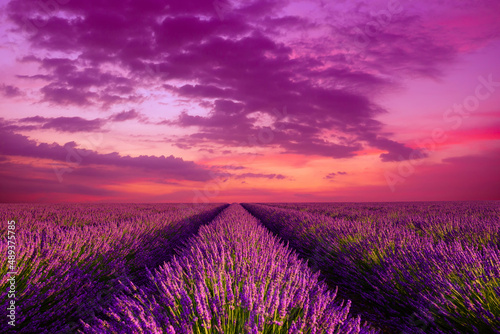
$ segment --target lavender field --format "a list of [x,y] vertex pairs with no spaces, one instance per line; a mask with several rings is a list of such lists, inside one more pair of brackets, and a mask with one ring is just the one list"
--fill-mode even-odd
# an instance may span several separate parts
[[[330,203],[156,204],[84,204],[78,205],[0,204],[1,236],[11,235],[9,222],[15,221],[15,252],[9,252],[11,243],[1,242],[0,249],[2,255],[0,304],[6,315],[0,324],[0,332],[45,333],[500,333],[500,202],[484,202]],[[15,299],[15,328],[9,325],[9,307]],[[8,260],[7,254],[15,254],[15,260]],[[15,286],[15,298],[8,295]]]

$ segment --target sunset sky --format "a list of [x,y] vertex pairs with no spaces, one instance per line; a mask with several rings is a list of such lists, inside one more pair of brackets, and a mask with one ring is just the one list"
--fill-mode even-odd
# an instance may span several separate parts
[[258,202],[471,200],[500,199],[500,6],[499,0],[355,1],[87,0],[0,0],[0,202]]

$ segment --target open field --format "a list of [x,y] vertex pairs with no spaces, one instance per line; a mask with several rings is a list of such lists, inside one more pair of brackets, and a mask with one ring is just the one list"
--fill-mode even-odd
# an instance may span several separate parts
[[[180,204],[107,204],[63,205],[1,204],[0,210],[2,238],[9,241],[0,244],[2,255],[0,305],[6,312],[14,300],[15,332],[26,333],[500,333],[500,204],[493,202],[334,203],[306,203]],[[5,316],[0,325],[0,332],[12,330]]]

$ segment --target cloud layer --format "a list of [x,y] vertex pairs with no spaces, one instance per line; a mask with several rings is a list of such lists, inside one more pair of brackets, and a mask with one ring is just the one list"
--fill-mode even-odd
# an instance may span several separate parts
[[150,156],[142,155],[137,157],[123,156],[116,152],[104,154],[95,151],[77,147],[76,142],[69,142],[62,146],[58,144],[37,143],[23,135],[7,131],[3,131],[0,135],[0,155],[45,159],[51,160],[59,163],[60,168],[72,170],[79,167],[92,166],[96,167],[96,173],[98,173],[99,166],[112,166],[122,168],[129,168],[155,172],[156,176],[180,180],[207,181],[211,179],[209,170],[191,161],[185,161],[181,158],[177,158],[173,156]]
[[[411,150],[406,144],[392,140],[376,117],[386,112],[384,108],[374,103],[372,97],[380,91],[394,86],[394,82],[384,74],[394,71],[402,71],[411,75],[437,77],[443,64],[453,61],[459,46],[441,38],[429,27],[423,25],[414,13],[396,10],[372,32],[368,29],[374,19],[362,10],[348,17],[336,8],[326,9],[329,14],[338,17],[322,18],[286,13],[287,2],[255,1],[229,4],[198,0],[185,5],[180,2],[159,0],[115,2],[73,1],[47,9],[35,1],[12,0],[7,6],[10,19],[26,32],[32,49],[38,51],[25,57],[24,61],[38,64],[44,73],[45,85],[40,89],[41,101],[56,105],[86,107],[95,106],[106,109],[112,106],[141,100],[146,97],[142,91],[163,82],[164,93],[197,102],[207,110],[207,115],[195,116],[186,111],[168,125],[182,127],[196,127],[197,133],[182,139],[192,144],[207,143],[216,147],[243,147],[247,138],[266,131],[273,131],[272,139],[258,144],[279,149],[283,152],[339,158],[355,157],[364,148],[371,147],[386,152],[380,155],[382,161],[396,161],[408,158]],[[311,34],[320,29],[326,31],[321,39],[300,39],[297,34]],[[256,112],[266,115],[268,119],[267,129],[253,116]],[[98,128],[98,122],[85,124],[74,118],[75,127]],[[48,123],[43,126],[65,131],[73,126]],[[289,111],[285,117],[277,117],[273,110],[285,108]],[[115,121],[134,116],[132,110],[130,115],[115,116]],[[3,88],[9,94],[16,94],[14,88]],[[361,38],[369,39],[369,43],[359,44]],[[350,40],[352,46],[347,48],[342,43]],[[55,53],[61,56],[48,56]]]

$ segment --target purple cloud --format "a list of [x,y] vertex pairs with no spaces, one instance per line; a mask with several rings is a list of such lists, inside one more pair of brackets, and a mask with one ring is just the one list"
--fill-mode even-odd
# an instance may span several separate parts
[[[409,158],[413,151],[403,143],[396,142],[383,132],[383,124],[375,119],[386,111],[374,102],[374,97],[381,91],[398,87],[393,79],[394,72],[436,78],[441,75],[441,68],[455,59],[462,43],[443,38],[431,28],[422,24],[420,15],[402,12],[392,16],[390,23],[369,37],[370,41],[360,49],[351,48],[360,37],[353,33],[353,27],[364,31],[373,18],[361,3],[353,16],[343,20],[333,9],[324,23],[298,15],[282,15],[286,2],[258,0],[246,2],[233,7],[207,0],[123,2],[71,1],[48,13],[35,1],[11,0],[7,6],[7,15],[21,29],[27,25],[43,27],[26,31],[33,53],[60,55],[40,57],[28,56],[24,60],[38,63],[45,72],[43,79],[48,83],[40,89],[43,101],[57,105],[96,106],[105,108],[146,98],[139,92],[160,87],[179,98],[198,102],[207,109],[208,115],[194,115],[184,112],[176,120],[159,122],[167,126],[197,127],[196,133],[179,138],[178,147],[209,146],[239,147],[255,145],[274,147],[286,153],[344,158],[354,157],[362,148],[371,147],[386,151],[380,157],[382,161],[396,161]],[[321,26],[333,32],[317,38],[295,40],[297,33],[306,33]],[[252,117],[257,111],[269,117],[267,128]],[[289,110],[285,117],[276,117],[272,110],[285,107]],[[117,120],[138,118],[132,113],[115,115]],[[258,138],[266,132],[269,140],[254,140],[254,144],[249,144],[249,138]],[[328,137],[334,131],[338,137]]]
[[105,122],[101,119],[87,120],[80,117],[67,117],[47,118],[40,116],[31,117],[20,119],[19,122],[24,123],[36,123],[40,124],[39,129],[52,129],[61,132],[68,132],[72,133],[79,132],[88,132],[103,131],[101,129]]
[[328,179],[330,180],[334,178],[336,174],[336,173],[333,172],[328,174],[324,177],[324,179]]
[[[44,174],[44,175],[53,176],[53,170],[49,168],[36,168],[30,165],[10,163],[12,162],[0,164],[0,179],[2,183],[3,192],[0,196],[0,202],[12,202],[18,194],[26,198],[26,194],[45,194],[56,193],[62,195],[62,197],[69,195],[112,196],[119,196],[120,192],[97,187],[94,185],[84,185],[76,183],[64,182],[62,183],[56,182],[52,179],[45,179],[37,177],[27,177],[35,171],[37,175]],[[16,174],[11,172],[16,170]]]
[[18,87],[10,85],[2,84],[0,84],[0,92],[4,97],[11,98],[16,97],[22,95],[22,93],[20,89]]
[[338,171],[337,173],[333,172],[330,173],[324,176],[323,178],[329,180],[333,180],[338,175],[345,175],[348,173],[346,172]]
[[131,110],[125,111],[115,114],[111,117],[110,118],[111,121],[120,122],[126,121],[129,120],[136,119],[140,117],[140,114],[134,110],[132,108]]
[[123,156],[115,152],[107,154],[102,154],[95,151],[84,149],[79,149],[75,142],[70,142],[62,146],[58,144],[37,143],[29,139],[25,136],[5,131],[0,132],[0,154],[8,156],[19,156],[48,159],[60,162],[64,165],[83,167],[93,165],[111,166],[121,168],[132,168],[142,170],[154,170],[156,177],[160,176],[180,180],[206,181],[210,179],[209,170],[202,167],[193,162],[184,160],[173,156],[148,156],[142,155],[137,157]]
[[35,116],[19,119],[18,123],[39,124],[28,128],[23,125],[13,125],[9,130],[20,130],[51,129],[61,132],[68,132],[72,133],[77,132],[88,132],[105,131],[101,128],[106,124],[107,121],[118,122],[122,122],[128,120],[137,119],[144,122],[146,118],[134,110],[130,110],[114,114],[106,120],[97,118],[98,119],[89,120],[79,117],[64,117],[48,118],[40,116]]

